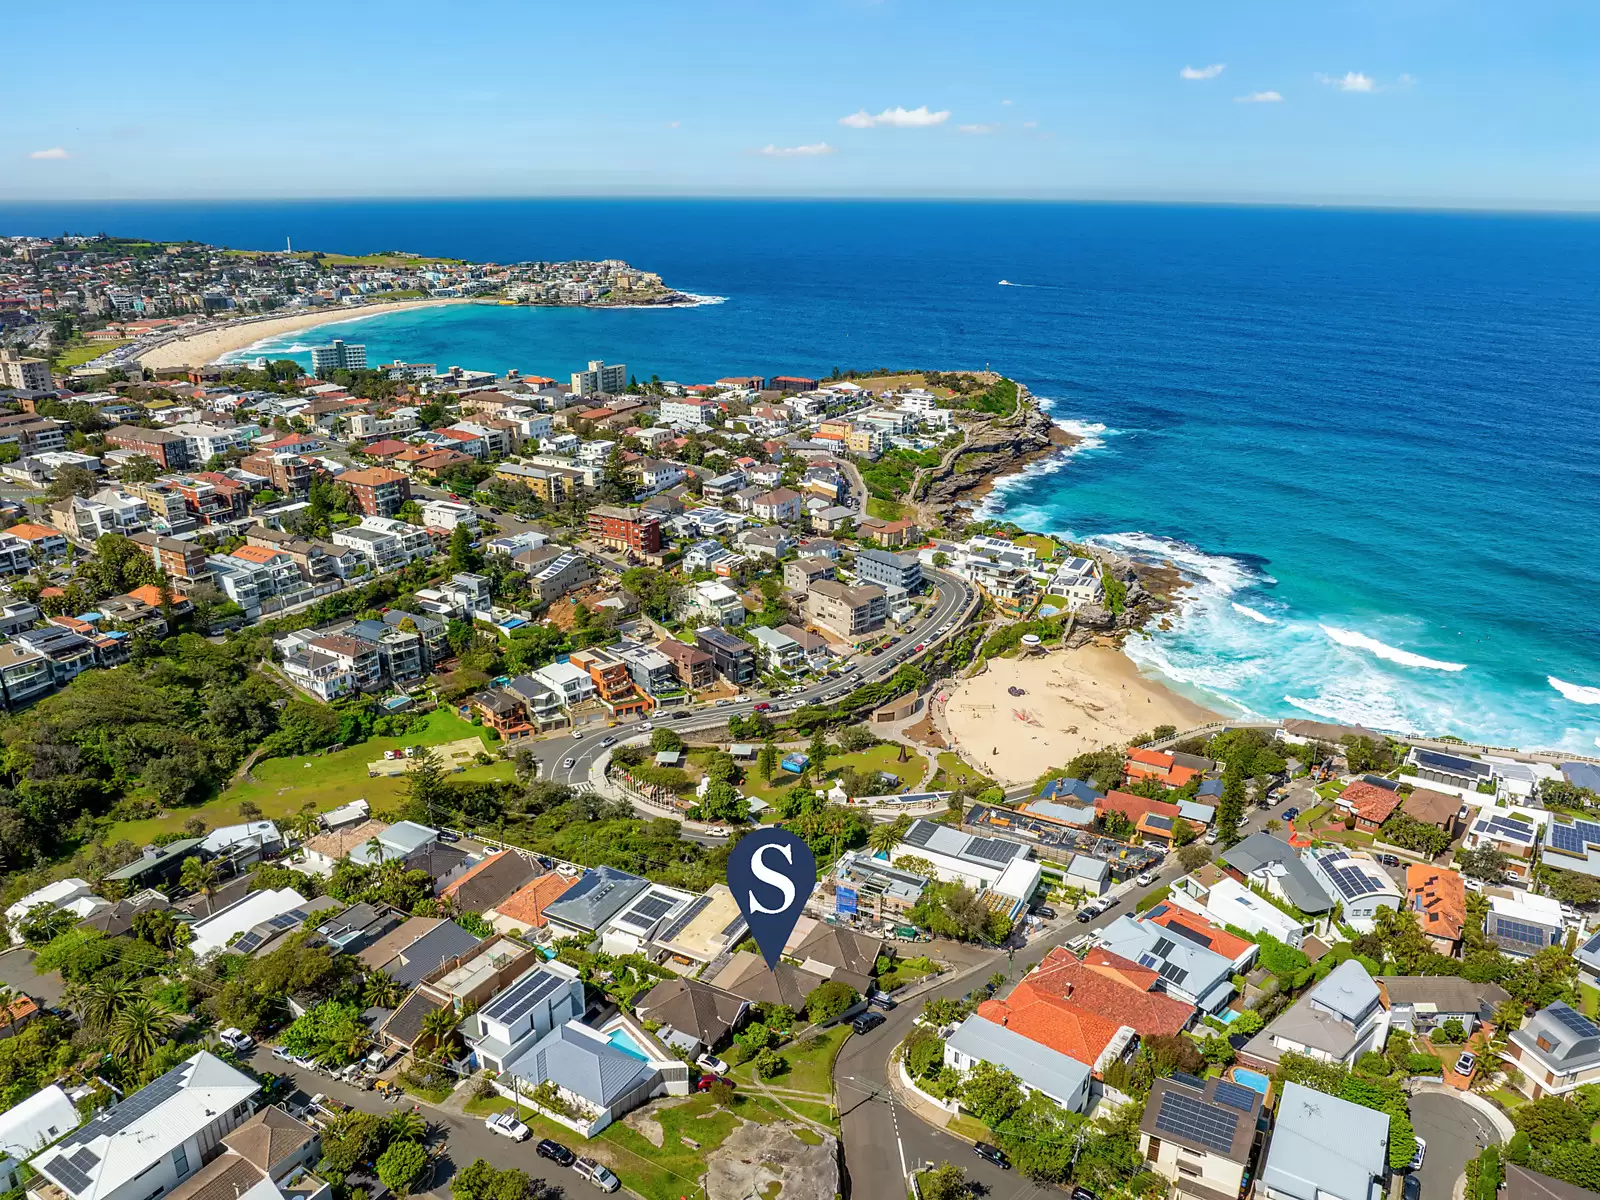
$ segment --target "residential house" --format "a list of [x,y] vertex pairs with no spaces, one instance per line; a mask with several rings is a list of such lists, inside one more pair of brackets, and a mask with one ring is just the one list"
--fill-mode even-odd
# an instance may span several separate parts
[[30,556],[53,562],[65,554],[69,545],[67,539],[61,531],[50,525],[24,521],[11,526],[4,532],[28,545]]
[[1369,854],[1349,851],[1341,847],[1305,850],[1301,856],[1325,892],[1343,907],[1343,921],[1361,932],[1371,932],[1378,910],[1385,908],[1398,911],[1404,907],[1404,895],[1392,878]]
[[1144,920],[1162,927],[1187,939],[1204,948],[1229,958],[1236,973],[1245,973],[1254,961],[1259,950],[1256,943],[1226,930],[1190,909],[1164,899],[1145,911]]
[[654,649],[670,660],[681,686],[692,691],[702,690],[711,686],[715,678],[715,670],[712,657],[708,652],[675,639],[668,638],[658,643]]
[[1348,785],[1335,801],[1336,811],[1353,817],[1356,828],[1369,833],[1375,833],[1394,811],[1399,808],[1403,799],[1396,788],[1385,787],[1359,780]]
[[523,707],[524,719],[536,729],[545,730],[561,723],[565,718],[562,711],[565,700],[564,694],[541,680],[529,675],[521,675],[510,680],[503,689],[515,697]]
[[955,828],[921,819],[914,820],[889,856],[891,862],[908,855],[928,860],[940,880],[961,882],[980,892],[990,906],[1014,919],[1025,911],[1037,887],[1042,870],[1028,846],[1007,839],[966,834]]
[[737,950],[728,956],[727,962],[708,982],[752,1004],[782,1004],[797,1012],[805,1011],[807,996],[825,981],[823,977],[781,958],[775,967],[769,968],[763,957],[749,951]]
[[791,489],[779,487],[762,493],[754,498],[751,505],[751,512],[757,519],[778,523],[787,523],[797,521],[801,511],[801,496]]
[[659,959],[683,966],[712,963],[726,954],[747,934],[748,927],[729,888],[723,884],[716,884],[652,934],[652,949]]
[[648,713],[655,705],[649,694],[642,694],[634,687],[630,665],[618,653],[603,647],[591,647],[571,654],[568,661],[571,666],[587,671],[594,685],[596,696],[614,717]]
[[229,947],[251,929],[264,923],[274,928],[290,929],[302,923],[304,916],[295,911],[306,903],[306,898],[292,888],[253,890],[239,900],[191,925],[192,938],[188,946],[197,959],[204,959]]
[[1262,1200],[1370,1200],[1383,1194],[1388,1173],[1388,1143],[1390,1120],[1387,1114],[1288,1081],[1281,1085],[1273,1125],[1257,1183]]
[[740,532],[734,540],[741,550],[757,559],[779,560],[795,547],[795,539],[782,528],[772,526],[749,528]]
[[531,673],[532,679],[552,692],[560,698],[562,707],[570,709],[592,699],[595,694],[595,685],[589,673],[570,663],[558,661],[540,668]]
[[1518,1090],[1534,1099],[1550,1096],[1566,1096],[1582,1086],[1600,1081],[1600,1027],[1563,1001],[1557,1000],[1537,1012],[1510,1034],[1506,1057],[1519,1073]]
[[823,637],[813,632],[792,624],[785,624],[776,627],[776,631],[791,639],[800,647],[806,658],[807,665],[813,669],[819,670],[824,668],[831,662],[833,655],[830,643]]
[[634,686],[641,693],[654,697],[659,697],[671,693],[681,693],[683,689],[673,660],[653,647],[638,645],[624,645],[617,648],[617,654],[627,666]]
[[55,683],[51,660],[43,654],[22,643],[10,642],[0,645],[0,686],[8,710],[13,710],[53,690]]
[[1476,982],[1451,974],[1423,976],[1379,976],[1376,980],[1385,1005],[1390,1011],[1390,1028],[1425,1037],[1452,1020],[1458,1022],[1469,1036],[1479,1024],[1494,1021],[1496,1010],[1511,998],[1505,989],[1496,983]]
[[549,871],[536,877],[490,908],[485,910],[483,914],[498,932],[517,934],[543,929],[546,925],[545,910],[551,903],[558,899],[577,882],[578,876]]
[[1335,904],[1323,884],[1288,843],[1265,832],[1257,832],[1249,835],[1219,855],[1216,861],[1225,873],[1248,886],[1260,887],[1269,895],[1283,901],[1312,917],[1329,912]]
[[964,1074],[981,1061],[1010,1071],[1028,1092],[1041,1094],[1070,1112],[1083,1112],[1089,1103],[1092,1074],[1090,1067],[1077,1059],[1043,1044],[1008,1026],[973,1013],[945,1040],[945,1064]]
[[1340,963],[1322,980],[1239,1049],[1240,1062],[1260,1070],[1273,1071],[1284,1053],[1291,1052],[1349,1068],[1367,1051],[1383,1048],[1388,1034],[1390,1011],[1384,1004],[1377,984],[1359,962],[1352,958]]
[[721,1048],[744,1022],[751,1008],[747,1001],[708,983],[690,978],[670,978],[662,981],[636,1000],[635,1011],[639,1018],[661,1028],[660,1033],[666,1035],[668,1029],[693,1037],[697,1050],[709,1052]]
[[1570,871],[1593,878],[1600,877],[1600,822],[1588,820],[1552,816],[1545,825],[1540,857],[1544,866]]
[[0,1183],[8,1192],[18,1186],[17,1171],[22,1162],[77,1127],[81,1120],[74,1105],[59,1084],[53,1082],[0,1114]]
[[12,946],[22,944],[21,926],[27,922],[30,914],[40,909],[67,912],[82,919],[110,906],[108,902],[96,895],[88,882],[79,878],[67,878],[52,882],[23,896],[6,909],[6,925]]
[[464,525],[470,530],[475,531],[477,527],[477,514],[471,505],[445,499],[429,499],[422,504],[421,509],[423,520],[425,526],[453,531],[457,525]]
[[1492,846],[1504,856],[1504,868],[1507,874],[1517,880],[1526,881],[1532,878],[1534,853],[1541,840],[1543,827],[1550,819],[1549,812],[1541,812],[1535,816],[1524,811],[1485,810],[1473,822],[1463,838],[1463,846],[1471,850],[1486,845]]
[[545,908],[545,917],[555,936],[596,935],[615,917],[651,886],[648,880],[614,868],[603,866],[586,870],[577,883]]
[[468,1018],[463,1031],[467,1043],[482,1066],[492,1071],[503,1072],[507,1064],[562,1024],[583,1017],[586,1006],[584,986],[575,968],[556,960],[543,963],[526,973]]
[[598,1030],[573,1019],[557,1027],[524,1052],[506,1063],[504,1074],[495,1080],[495,1088],[508,1097],[527,1097],[545,1085],[552,1085],[563,1104],[563,1112],[544,1110],[546,1116],[590,1138],[648,1100],[664,1094],[684,1095],[689,1091],[689,1066],[662,1046],[647,1030],[626,1015],[617,1015]]
[[746,612],[739,594],[727,585],[715,580],[701,582],[684,589],[681,602],[681,612],[685,617],[724,626],[744,624]]
[[1214,1078],[1203,1082],[1188,1075],[1177,1074],[1154,1081],[1146,1101],[1139,1128],[1140,1152],[1147,1168],[1171,1182],[1174,1200],[1234,1200],[1243,1193],[1250,1178],[1264,1099],[1260,1092],[1228,1079]]
[[805,650],[793,638],[772,628],[753,627],[750,631],[760,650],[768,670],[792,675],[804,671],[809,664]]
[[1204,1013],[1218,1013],[1235,993],[1231,978],[1234,972],[1231,958],[1160,924],[1129,915],[1119,918],[1099,933],[1099,944],[1108,951],[1159,974],[1158,987],[1167,994],[1196,1006]]
[[451,920],[413,917],[356,954],[365,969],[384,972],[404,987],[414,987],[448,961],[466,954],[482,940]]
[[1169,788],[1181,788],[1202,773],[1190,766],[1180,765],[1172,754],[1134,746],[1128,752],[1124,767],[1125,774],[1132,781],[1153,779]]
[[707,655],[717,674],[736,686],[747,685],[756,678],[755,651],[750,645],[719,628],[707,626],[696,630],[696,647]]
[[693,894],[659,885],[651,885],[648,889],[638,894],[600,928],[600,946],[607,953],[621,956],[638,954],[651,956],[654,937],[669,928],[697,899]]
[[1420,823],[1436,827],[1454,836],[1457,831],[1461,802],[1459,797],[1425,788],[1416,788],[1402,800],[1400,811],[1406,816]]
[[1466,920],[1465,881],[1457,871],[1425,864],[1408,864],[1406,870],[1406,907],[1415,914],[1419,927],[1441,954],[1455,958],[1460,953]]
[[1178,805],[1122,791],[1112,791],[1095,801],[1096,814],[1103,819],[1112,814],[1125,819],[1133,828],[1134,832],[1142,841],[1160,846],[1170,846],[1175,837],[1176,825],[1182,818]]
[[540,603],[548,604],[594,582],[597,576],[594,565],[589,558],[577,552],[553,546],[545,546],[538,549],[525,550],[513,556],[513,564],[528,576],[531,589],[537,596]]
[[155,1200],[172,1192],[218,1151],[227,1135],[247,1120],[260,1084],[203,1049],[43,1151],[30,1164],[36,1173],[27,1185],[31,1200]]
[[1489,908],[1484,931],[1487,939],[1503,953],[1514,958],[1531,958],[1542,950],[1560,944],[1565,940],[1566,922],[1560,902],[1552,897],[1536,895],[1530,892],[1514,893],[1498,891],[1489,895]]

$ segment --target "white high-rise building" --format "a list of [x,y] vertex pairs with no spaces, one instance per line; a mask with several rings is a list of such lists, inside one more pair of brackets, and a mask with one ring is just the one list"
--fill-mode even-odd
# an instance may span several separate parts
[[313,347],[311,351],[313,376],[321,378],[335,369],[360,370],[366,368],[366,349],[364,344],[348,344],[336,338],[329,346]]
[[590,360],[587,370],[572,373],[571,386],[573,394],[583,396],[597,393],[616,394],[625,391],[627,386],[627,373],[625,364],[608,364],[601,360]]

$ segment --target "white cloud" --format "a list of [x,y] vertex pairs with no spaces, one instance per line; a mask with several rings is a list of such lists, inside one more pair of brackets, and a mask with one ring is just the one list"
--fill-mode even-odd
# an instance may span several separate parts
[[53,148],[35,151],[29,154],[29,159],[40,160],[62,160],[72,157],[63,147]]
[[932,112],[925,104],[915,109],[901,107],[889,108],[876,115],[869,114],[864,108],[839,120],[839,124],[851,128],[864,129],[879,126],[899,127],[904,128],[933,126],[947,121],[951,114],[948,110]]
[[680,127],[680,121],[672,121],[667,123],[667,129],[676,129]]
[[1011,99],[1003,99],[1001,102],[1003,106],[1010,106],[1014,103]]
[[1379,89],[1373,78],[1359,72],[1351,71],[1340,77],[1323,74],[1317,76],[1319,81],[1345,92],[1370,93]]
[[1186,66],[1179,73],[1181,79],[1195,81],[1212,79],[1222,74],[1227,64],[1217,63],[1198,68]]
[[989,124],[973,123],[975,124],[962,124],[957,127],[959,132],[966,134],[981,135],[992,133],[997,129],[997,125]]
[[774,144],[769,144],[756,152],[762,155],[770,157],[782,157],[813,156],[831,154],[835,149],[825,142],[788,147],[779,147]]
[[1266,90],[1253,92],[1245,95],[1235,97],[1235,101],[1241,103],[1277,103],[1283,100],[1282,94],[1274,90]]
[[1031,120],[1023,122],[1023,127],[1027,129],[1036,129],[1039,123],[1035,120]]

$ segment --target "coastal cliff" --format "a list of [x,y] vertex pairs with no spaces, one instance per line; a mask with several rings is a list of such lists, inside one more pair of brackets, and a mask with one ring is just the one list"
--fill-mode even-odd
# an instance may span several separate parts
[[1078,439],[1058,427],[1039,407],[1025,387],[1018,385],[1018,410],[1010,416],[981,418],[964,425],[966,441],[939,465],[923,471],[917,481],[916,502],[935,523],[946,523],[955,507],[981,499],[999,478],[1019,472],[1032,462],[1077,443]]

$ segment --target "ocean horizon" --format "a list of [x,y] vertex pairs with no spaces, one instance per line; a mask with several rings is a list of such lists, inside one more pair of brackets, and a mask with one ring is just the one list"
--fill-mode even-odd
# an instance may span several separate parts
[[[620,257],[707,301],[690,307],[616,310],[453,306],[373,316],[355,325],[373,363],[394,358],[564,377],[591,357],[626,362],[632,374],[701,383],[725,374],[818,374],[844,369],[993,367],[1025,383],[1080,445],[1002,482],[984,503],[983,513],[1181,567],[1192,582],[1179,613],[1126,645],[1141,668],[1224,713],[1309,717],[1518,746],[1594,753],[1600,728],[1600,569],[1593,552],[1600,523],[1595,417],[1600,401],[1600,223],[1587,216],[1446,211],[985,201],[767,200],[320,201],[0,206],[6,233],[104,232],[270,249],[293,245],[349,253],[397,249],[488,261]],[[308,359],[313,338],[304,330],[260,343],[248,353]]]

